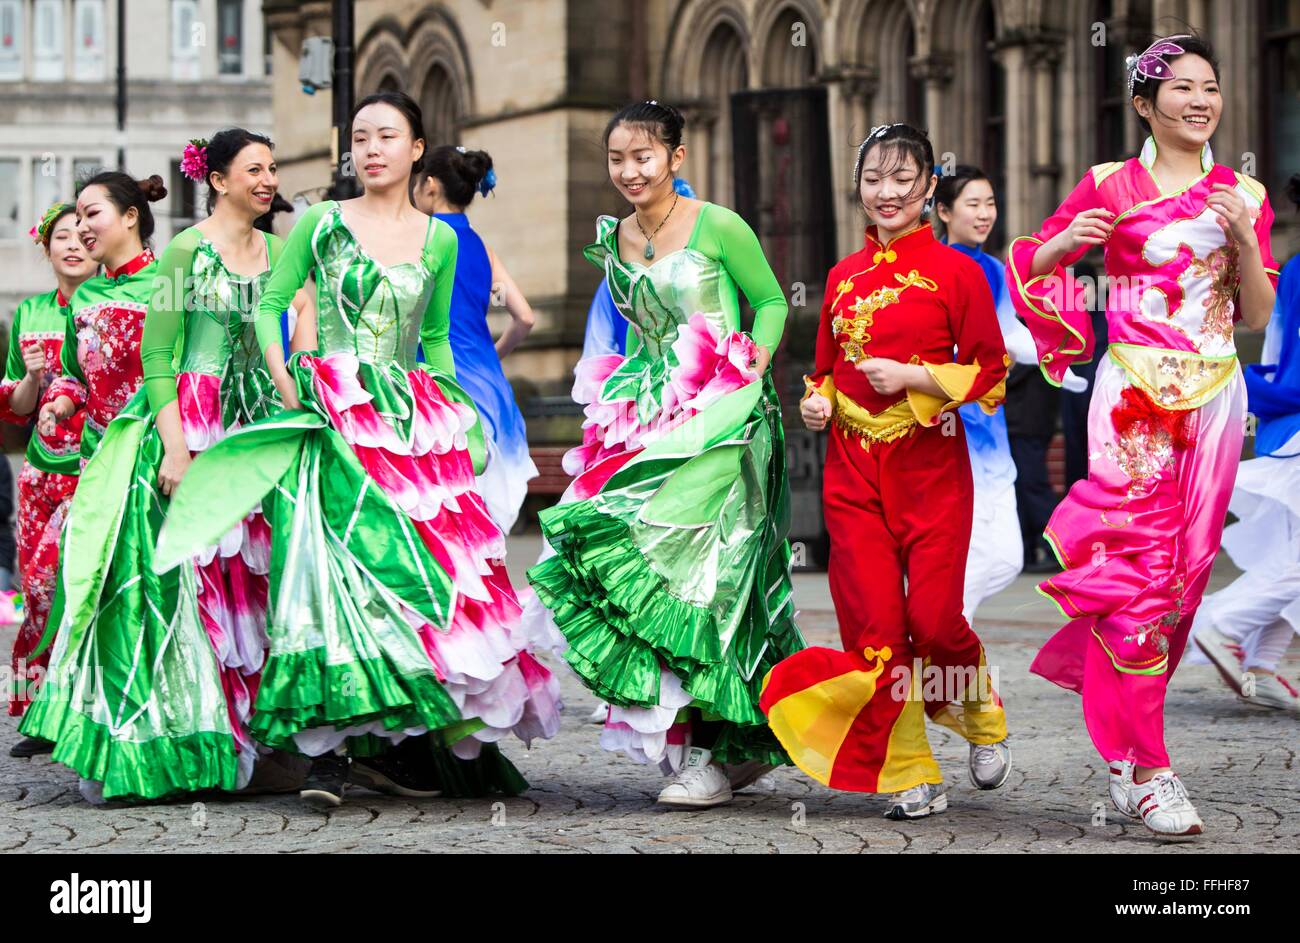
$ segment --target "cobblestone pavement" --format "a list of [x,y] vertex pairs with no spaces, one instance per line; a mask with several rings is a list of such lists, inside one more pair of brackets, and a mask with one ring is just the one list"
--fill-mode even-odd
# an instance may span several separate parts
[[[1002,790],[980,793],[968,783],[965,744],[944,729],[931,727],[931,740],[947,775],[950,810],[921,822],[897,823],[882,819],[880,797],[831,792],[791,768],[770,774],[726,807],[704,812],[668,811],[653,803],[662,782],[655,771],[598,749],[596,727],[583,723],[595,700],[562,669],[567,708],[561,735],[528,751],[514,741],[504,748],[533,786],[523,797],[501,800],[403,800],[354,789],[341,809],[329,814],[308,810],[292,795],[214,798],[136,807],[92,807],[80,799],[75,774],[42,758],[18,761],[0,753],[0,849],[11,852],[62,851],[344,852],[348,851],[771,852],[1044,852],[1272,852],[1300,850],[1300,791],[1296,785],[1297,719],[1239,703],[1208,666],[1180,667],[1168,697],[1169,745],[1179,771],[1207,824],[1208,833],[1195,843],[1164,844],[1116,815],[1106,802],[1105,771],[1083,731],[1078,699],[1027,672],[1033,653],[1055,624],[1050,609],[1032,593],[1033,579],[1025,577],[982,609],[976,621],[1007,705],[1015,768]],[[797,576],[802,628],[814,644],[838,643],[823,574]],[[512,571],[519,575],[536,554],[537,537],[512,538]],[[14,720],[5,718],[1,739],[6,746],[17,738]],[[1293,654],[1286,667],[1293,677],[1300,662]]]

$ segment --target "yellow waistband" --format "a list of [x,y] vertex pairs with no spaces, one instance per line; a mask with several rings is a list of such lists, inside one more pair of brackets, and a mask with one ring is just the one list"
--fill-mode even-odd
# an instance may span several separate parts
[[1179,411],[1198,408],[1212,399],[1235,375],[1238,360],[1234,354],[1223,357],[1208,357],[1192,352],[1149,347],[1124,343],[1111,343],[1108,349],[1109,354],[1125,371],[1131,382],[1148,394],[1155,403],[1166,410]]
[[907,399],[902,400],[874,415],[841,392],[835,391],[833,418],[836,425],[847,434],[859,436],[862,447],[867,448],[869,442],[889,442],[901,438],[917,426],[917,419]]

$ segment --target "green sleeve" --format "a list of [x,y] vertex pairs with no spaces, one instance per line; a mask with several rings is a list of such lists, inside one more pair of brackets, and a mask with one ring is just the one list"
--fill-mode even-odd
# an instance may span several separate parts
[[254,324],[257,338],[263,353],[273,344],[281,345],[280,315],[290,305],[295,294],[303,286],[314,263],[313,240],[320,218],[335,205],[334,201],[324,201],[309,208],[293,228],[272,268],[272,272],[260,297]]
[[4,381],[15,382],[22,380],[27,371],[22,355],[20,341],[21,324],[24,313],[30,305],[30,299],[25,299],[19,303],[12,318],[6,362]]
[[774,353],[781,338],[788,309],[784,293],[765,257],[757,236],[743,218],[728,208],[715,204],[709,204],[700,211],[707,214],[700,222],[698,241],[700,250],[721,261],[733,280],[747,298],[755,313],[752,335],[754,342]]
[[77,356],[78,346],[75,313],[80,306],[77,301],[85,300],[80,298],[81,288],[79,287],[73,294],[66,309],[66,316],[65,339],[61,349],[60,359],[61,363],[61,374],[74,379],[83,384],[86,382]]
[[434,280],[434,289],[424,315],[420,330],[420,338],[427,364],[436,370],[455,378],[455,365],[449,338],[450,308],[458,250],[458,239],[453,229],[443,221],[435,219],[432,236],[425,250],[425,265]]
[[176,376],[174,363],[177,341],[181,334],[188,279],[201,233],[191,226],[177,235],[169,244],[161,256],[151,289],[149,303],[143,328],[140,351],[143,381],[151,411],[156,415],[167,405],[177,398]]

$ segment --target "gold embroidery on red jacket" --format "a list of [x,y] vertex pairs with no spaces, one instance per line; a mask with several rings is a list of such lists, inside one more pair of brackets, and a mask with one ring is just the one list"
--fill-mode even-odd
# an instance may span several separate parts
[[899,283],[897,287],[888,286],[875,289],[864,298],[859,296],[848,308],[853,316],[837,315],[832,322],[832,332],[841,339],[840,344],[847,362],[856,363],[869,356],[863,346],[872,339],[867,329],[874,325],[874,313],[898,301],[903,291],[916,285],[932,292],[938,292],[937,282],[919,274],[918,270],[913,269],[905,276],[896,272],[894,278]]

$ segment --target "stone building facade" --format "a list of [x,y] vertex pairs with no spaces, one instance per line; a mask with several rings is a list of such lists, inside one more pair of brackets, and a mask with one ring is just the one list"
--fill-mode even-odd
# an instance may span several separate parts
[[[1213,41],[1222,59],[1225,114],[1214,143],[1217,158],[1266,181],[1279,215],[1275,244],[1280,259],[1300,248],[1300,235],[1281,185],[1300,165],[1300,7],[1280,0],[708,0],[455,0],[357,0],[357,93],[402,88],[422,103],[431,139],[487,150],[501,180],[495,194],[470,208],[474,224],[507,263],[538,314],[538,328],[506,366],[521,395],[564,392],[578,351],[587,307],[599,276],[578,251],[592,238],[595,215],[627,212],[608,181],[599,137],[611,110],[630,100],[661,97],[687,115],[685,175],[703,198],[734,206],[754,224],[794,302],[785,360],[806,362],[825,272],[832,260],[860,245],[862,218],[850,184],[855,145],[873,124],[902,119],[928,128],[941,161],[981,164],[999,186],[1002,221],[993,243],[1033,229],[1092,164],[1136,153],[1140,131],[1124,98],[1123,59],[1148,44],[1151,35],[1193,27]],[[309,98],[297,88],[295,62],[302,37],[330,33],[330,3],[265,0],[264,8],[273,36],[275,125],[287,194],[321,195],[330,173],[328,93]]]

